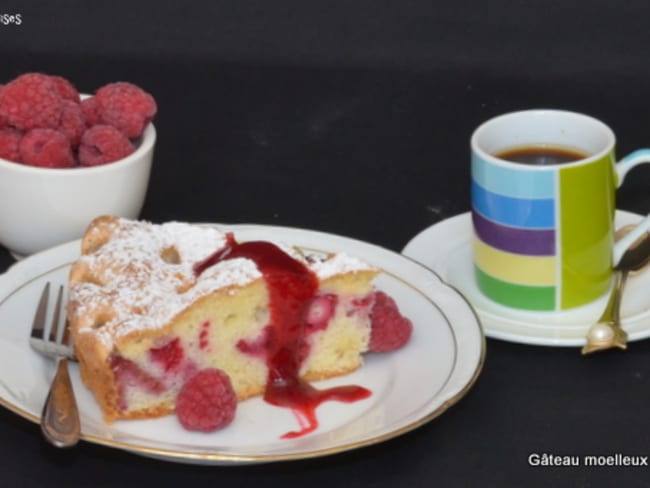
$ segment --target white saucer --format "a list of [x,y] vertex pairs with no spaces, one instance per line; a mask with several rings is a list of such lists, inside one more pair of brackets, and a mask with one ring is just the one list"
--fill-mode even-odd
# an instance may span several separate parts
[[[475,284],[471,252],[472,222],[469,212],[439,222],[416,235],[403,249],[403,254],[420,262],[434,271],[445,281],[460,291],[474,307],[480,317],[486,336],[507,341],[529,344],[553,346],[582,346],[585,342],[585,335],[589,327],[598,320],[606,304],[607,296],[590,305],[564,312],[532,312],[516,311],[500,305],[483,296]],[[646,270],[629,277],[621,306],[622,324],[629,335],[629,342],[650,337],[650,271]],[[642,216],[626,211],[616,210],[616,228],[639,221]]]

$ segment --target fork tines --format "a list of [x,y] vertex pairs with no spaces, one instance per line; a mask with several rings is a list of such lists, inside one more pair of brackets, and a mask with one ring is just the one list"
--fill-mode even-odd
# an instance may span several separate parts
[[65,343],[65,326],[60,328],[62,302],[63,296],[63,285],[59,286],[56,302],[48,334],[46,323],[47,319],[47,313],[50,291],[50,283],[47,282],[42,293],[37,307],[32,326],[30,344],[40,352],[52,356],[70,356],[71,352]]
[[31,337],[37,339],[43,339],[45,336],[45,328],[47,309],[50,291],[50,282],[47,282],[42,292],[35,314],[31,331]]

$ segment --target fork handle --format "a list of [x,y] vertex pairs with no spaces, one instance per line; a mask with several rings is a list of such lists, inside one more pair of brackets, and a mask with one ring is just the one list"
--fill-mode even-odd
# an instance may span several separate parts
[[77,444],[80,436],[80,422],[78,409],[68,370],[67,358],[62,357],[57,360],[56,374],[52,382],[43,408],[41,424],[41,429],[46,439],[57,447],[71,447]]

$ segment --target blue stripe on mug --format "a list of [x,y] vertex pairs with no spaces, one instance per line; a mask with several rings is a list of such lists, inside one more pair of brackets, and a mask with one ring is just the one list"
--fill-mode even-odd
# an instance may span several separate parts
[[476,183],[489,191],[514,198],[554,198],[556,191],[556,182],[553,172],[547,171],[540,171],[536,167],[525,168],[520,165],[515,169],[504,166],[491,165],[474,153],[472,159],[472,176]]
[[555,231],[552,229],[523,229],[514,227],[504,226],[487,219],[475,211],[472,211],[472,216],[474,228],[477,235],[483,242],[495,248],[500,250],[523,255],[534,256],[554,256],[556,247],[555,240]]
[[529,229],[553,229],[555,222],[555,211],[553,199],[530,199],[509,197],[488,191],[472,180],[471,189],[471,199],[473,209],[485,217],[500,224]]

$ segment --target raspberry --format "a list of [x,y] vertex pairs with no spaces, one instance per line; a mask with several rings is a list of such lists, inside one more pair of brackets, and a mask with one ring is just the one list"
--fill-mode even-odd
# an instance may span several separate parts
[[63,108],[58,130],[67,136],[73,148],[76,148],[80,144],[81,138],[86,128],[85,118],[84,118],[80,104],[74,102],[69,100],[63,100]]
[[137,138],[142,134],[146,126],[153,118],[157,110],[156,102],[152,96],[137,86],[126,82],[116,82],[104,86],[98,90],[95,96],[99,109],[100,123],[111,125],[119,129],[129,138]]
[[210,321],[205,321],[201,326],[199,334],[199,349],[203,350],[208,349],[209,345],[209,338],[210,340],[209,331],[211,325]]
[[133,361],[119,356],[115,356],[110,360],[110,365],[118,385],[123,387],[136,386],[151,394],[159,394],[165,391],[166,387],[161,381],[145,371]]
[[8,124],[20,130],[28,130],[36,128],[54,128],[58,126],[62,110],[62,100],[56,89],[56,85],[49,76],[38,73],[29,73],[20,76],[10,82],[3,87],[0,103],[0,117],[4,117]]
[[156,348],[152,348],[149,350],[149,354],[152,361],[158,363],[162,368],[164,372],[169,372],[169,371],[177,368],[182,363],[184,356],[184,350],[180,344],[180,340],[178,337],[165,344]]
[[163,383],[146,372],[132,361],[119,356],[113,356],[110,361],[110,366],[114,376],[118,392],[118,402],[120,410],[126,410],[128,407],[128,390],[133,387],[141,389],[150,394],[154,395],[163,393],[167,387]]
[[62,99],[72,101],[78,103],[80,102],[80,96],[77,90],[73,84],[68,80],[60,76],[50,75],[50,78],[54,84],[57,92]]
[[69,141],[63,133],[52,129],[44,129],[36,128],[26,133],[19,145],[20,153],[23,163],[30,165],[44,167],[57,168],[72,167],[74,164],[74,159]]
[[122,159],[132,153],[135,149],[133,145],[126,136],[117,129],[111,126],[103,125],[97,125],[85,131],[81,139],[81,143],[79,147],[79,161],[81,166],[94,166],[104,164]]
[[229,377],[220,369],[205,369],[198,372],[183,385],[176,400],[176,414],[182,426],[187,430],[209,432],[222,428],[231,423],[234,418],[237,405],[237,400]]
[[[1,112],[0,114],[0,129],[1,129],[7,126],[8,124],[7,118],[3,116]],[[4,85],[0,85],[0,104],[1,106],[2,92]]]
[[89,127],[99,124],[99,107],[97,101],[94,97],[90,97],[83,100],[80,105],[81,109],[87,125]]
[[412,324],[410,320],[401,315],[394,300],[383,292],[379,291],[375,293],[375,302],[371,314],[371,334],[369,347],[370,351],[377,352],[384,352],[396,350],[405,345],[408,341],[412,333]]
[[1,158],[15,162],[21,162],[21,158],[19,149],[19,145],[23,135],[20,131],[10,128],[0,128],[0,158]]
[[333,315],[339,298],[333,294],[325,294],[314,297],[309,306],[305,320],[309,326],[315,330],[325,329],[329,321]]
[[237,342],[236,346],[238,350],[245,354],[251,355],[266,360],[267,352],[274,341],[274,328],[268,324],[257,337],[253,339],[241,339]]

